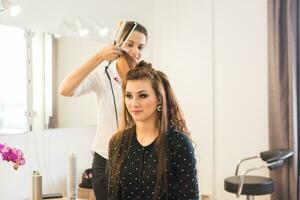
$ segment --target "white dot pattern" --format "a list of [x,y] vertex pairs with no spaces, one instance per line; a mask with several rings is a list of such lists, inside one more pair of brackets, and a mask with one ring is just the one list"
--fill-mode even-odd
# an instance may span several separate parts
[[[127,158],[122,163],[119,174],[119,186],[122,200],[142,200],[153,199],[154,191],[156,180],[156,173],[157,159],[156,150],[154,147],[154,143],[144,147],[140,145],[136,138],[136,134],[133,134],[132,141]],[[199,195],[196,171],[196,161],[194,155],[194,149],[189,139],[186,135],[171,130],[168,135],[168,149],[167,156],[169,161],[168,172],[168,193],[164,192],[164,196],[158,199],[166,199],[171,200],[175,199],[186,200],[194,200],[199,199]]]

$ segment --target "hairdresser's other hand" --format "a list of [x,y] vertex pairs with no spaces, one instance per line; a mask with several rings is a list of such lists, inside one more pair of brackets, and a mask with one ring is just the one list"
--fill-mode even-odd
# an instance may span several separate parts
[[113,45],[114,44],[110,44],[108,45],[101,49],[101,50],[98,54],[99,57],[104,60],[108,61],[112,61],[118,58],[118,57],[122,55],[122,49]]

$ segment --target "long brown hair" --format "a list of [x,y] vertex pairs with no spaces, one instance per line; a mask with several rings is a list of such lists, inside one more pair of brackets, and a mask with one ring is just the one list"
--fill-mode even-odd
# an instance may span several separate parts
[[158,112],[157,123],[159,134],[158,138],[155,141],[155,146],[158,160],[157,169],[155,191],[154,196],[154,200],[163,195],[167,190],[167,169],[168,164],[166,160],[167,156],[168,141],[167,136],[169,129],[173,129],[186,134],[190,137],[190,134],[186,126],[186,124],[181,111],[174,94],[167,76],[162,71],[157,71],[148,63],[142,61],[134,68],[129,71],[123,84],[123,109],[121,123],[121,128],[112,138],[110,142],[109,152],[110,156],[108,169],[109,181],[109,188],[110,194],[115,198],[118,190],[119,172],[121,166],[129,151],[132,136],[135,130],[135,123],[125,106],[125,91],[127,82],[131,80],[147,80],[151,81],[152,86],[158,99],[159,104],[162,106],[161,112]]

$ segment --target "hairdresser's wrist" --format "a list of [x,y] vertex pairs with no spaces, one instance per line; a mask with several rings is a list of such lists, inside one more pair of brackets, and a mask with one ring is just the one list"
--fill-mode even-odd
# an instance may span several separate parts
[[103,55],[100,53],[96,53],[98,54],[95,54],[92,58],[96,65],[98,65],[104,61]]

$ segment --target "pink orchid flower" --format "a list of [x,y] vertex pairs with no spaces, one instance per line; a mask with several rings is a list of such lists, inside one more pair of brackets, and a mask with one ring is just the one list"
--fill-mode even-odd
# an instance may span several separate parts
[[2,159],[8,162],[13,162],[14,164],[14,169],[18,169],[18,167],[25,164],[25,160],[23,156],[24,155],[22,151],[20,149],[12,148],[6,145],[7,144],[1,144],[0,142],[0,154],[2,154]]

